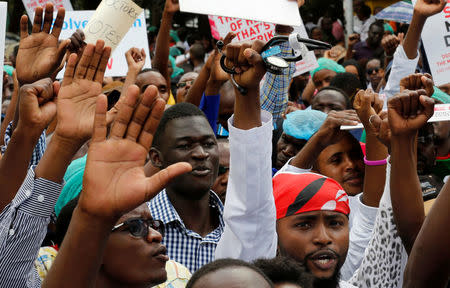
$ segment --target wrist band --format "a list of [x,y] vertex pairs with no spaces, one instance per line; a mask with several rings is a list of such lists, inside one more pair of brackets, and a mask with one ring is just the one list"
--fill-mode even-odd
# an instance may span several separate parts
[[367,160],[366,156],[364,156],[364,163],[369,166],[377,166],[386,165],[387,163],[387,158],[382,160],[374,160],[376,161]]

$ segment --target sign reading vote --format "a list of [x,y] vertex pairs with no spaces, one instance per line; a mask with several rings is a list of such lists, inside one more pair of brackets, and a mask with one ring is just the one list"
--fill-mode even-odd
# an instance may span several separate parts
[[113,52],[114,51],[130,28],[143,11],[144,10],[130,0],[103,0],[83,30],[86,36],[86,43],[95,44],[97,40],[101,39],[105,41],[105,45],[111,47]]
[[[140,49],[144,48],[147,56],[144,68],[150,68],[151,66],[150,54],[148,46],[145,18],[143,11],[134,22],[129,30],[125,35],[120,43],[119,43],[109,59],[105,76],[125,76],[128,70],[125,55],[126,51],[133,47]],[[67,11],[61,32],[60,39],[67,39],[78,29],[86,30],[85,28],[93,15],[94,15],[94,11]],[[63,77],[63,70],[58,75],[59,79]]]

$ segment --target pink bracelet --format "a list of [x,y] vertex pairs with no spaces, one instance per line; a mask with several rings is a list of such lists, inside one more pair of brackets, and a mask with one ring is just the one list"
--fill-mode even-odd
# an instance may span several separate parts
[[387,158],[382,160],[374,160],[376,161],[367,160],[366,156],[364,156],[364,163],[369,166],[375,166],[386,165],[387,163]]

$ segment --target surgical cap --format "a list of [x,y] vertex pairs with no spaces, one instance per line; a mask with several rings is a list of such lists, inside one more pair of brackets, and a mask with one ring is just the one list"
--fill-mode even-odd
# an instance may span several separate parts
[[330,59],[324,58],[320,58],[318,61],[318,63],[319,67],[318,67],[311,72],[311,78],[314,77],[314,74],[319,71],[325,69],[331,70],[336,72],[337,73],[342,73],[346,72],[345,68],[341,65]]
[[286,134],[295,138],[305,140],[309,140],[312,135],[317,132],[326,119],[327,115],[326,113],[316,110],[297,110],[286,115],[286,119],[283,123],[283,130]]

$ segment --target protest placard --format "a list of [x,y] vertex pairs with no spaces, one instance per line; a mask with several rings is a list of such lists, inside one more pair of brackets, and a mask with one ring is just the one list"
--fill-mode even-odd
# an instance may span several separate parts
[[[449,83],[450,81],[450,1],[447,0],[447,4],[443,11],[440,13],[428,18],[424,26],[422,33],[422,39],[428,61],[433,78],[434,83],[438,86]],[[413,4],[416,5],[416,0],[413,0]]]
[[[3,92],[2,94],[3,88],[3,72],[4,58],[6,30],[7,7],[7,2],[0,2],[0,74],[2,78],[1,77],[0,86],[0,104],[3,103],[2,98]],[[1,123],[1,117],[0,119],[0,125]]]
[[144,10],[130,0],[103,0],[97,8],[94,14],[90,19],[83,31],[84,31],[86,38],[86,43],[95,44],[98,39],[104,40],[106,46],[110,46],[113,52],[114,51],[135,21]]
[[296,1],[284,0],[229,0],[225,1],[219,0],[180,0],[180,11],[185,12],[230,17],[273,23],[287,25],[295,26],[300,24],[300,16],[298,7]]
[[[209,15],[209,19],[212,36],[216,39],[224,38],[230,32],[234,32],[236,36],[233,41],[238,42],[259,39],[259,40],[268,41],[275,36],[275,24],[272,23],[248,20],[238,18]],[[294,73],[294,77],[312,70],[318,67],[317,60],[313,51],[309,51],[306,57],[296,63],[296,72]],[[308,38],[306,30],[301,19],[300,20],[299,25],[294,27],[294,33],[298,33],[303,38]]]
[[[141,49],[144,48],[147,56],[144,68],[150,68],[151,66],[150,54],[148,44],[145,17],[143,11],[132,25],[128,32],[119,44],[109,59],[105,76],[125,76],[128,70],[128,68],[125,57],[126,51],[133,47]],[[84,29],[89,21],[89,20],[94,13],[94,11],[67,11],[60,37],[60,39],[67,39],[78,29]],[[59,79],[63,77],[63,70],[58,75]]]
[[33,22],[34,16],[34,12],[35,8],[45,6],[46,3],[52,3],[56,11],[59,8],[65,8],[66,11],[72,11],[73,9],[72,5],[70,1],[71,0],[22,0],[27,13],[30,20]]

